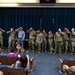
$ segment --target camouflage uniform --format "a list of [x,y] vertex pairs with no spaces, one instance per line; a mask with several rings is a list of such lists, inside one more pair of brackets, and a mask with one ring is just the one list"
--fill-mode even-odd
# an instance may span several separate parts
[[55,54],[58,49],[58,51],[60,55],[62,51],[63,41],[62,36],[62,32],[58,33],[60,32],[56,32],[54,36],[55,48]]
[[53,49],[53,34],[52,33],[48,35],[48,40],[49,48],[49,52],[52,53]]
[[66,54],[67,53],[69,45],[69,38],[68,34],[70,33],[69,30],[67,30],[63,32],[63,39],[64,45],[65,49],[64,47],[65,53]]
[[40,51],[41,51],[41,47],[42,39],[42,33],[38,33],[37,35],[36,33],[36,42],[37,50]]
[[29,49],[32,49],[34,51],[35,48],[34,45],[35,33],[35,31],[33,29],[32,31],[28,31],[29,33]]
[[46,50],[44,51],[46,51],[47,39],[46,41],[47,33],[41,33],[42,35],[42,51]]
[[7,34],[9,34],[9,39],[8,44],[8,48],[13,47],[14,47],[15,42],[16,38],[16,32],[14,31],[7,31]]
[[3,34],[5,31],[6,30],[0,29],[0,43],[3,48]]
[[71,48],[70,52],[73,53],[74,52],[75,44],[75,31],[74,31],[70,33],[70,36]]

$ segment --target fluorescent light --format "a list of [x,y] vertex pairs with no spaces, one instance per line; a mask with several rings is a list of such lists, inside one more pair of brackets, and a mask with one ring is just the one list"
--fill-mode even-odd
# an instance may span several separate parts
[[19,5],[16,3],[2,3],[1,2],[0,7],[14,7]]

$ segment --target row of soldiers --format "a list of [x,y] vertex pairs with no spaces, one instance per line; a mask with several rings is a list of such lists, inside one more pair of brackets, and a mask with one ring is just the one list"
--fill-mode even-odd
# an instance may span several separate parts
[[[8,48],[13,47],[15,48],[15,42],[18,41],[22,46],[23,47],[24,47],[23,44],[23,42],[25,38],[25,32],[24,32],[22,27],[19,27],[19,28],[15,30],[12,28],[11,27],[9,31],[7,31],[8,36],[9,34],[8,43]],[[1,28],[0,29],[0,44],[3,48],[3,33],[6,31]],[[18,32],[18,38],[16,33],[16,32]],[[6,39],[6,38],[5,37],[5,39]]]
[[[14,45],[16,37],[16,33],[13,29],[12,27],[9,32],[8,30],[7,33],[8,35],[9,33],[9,38],[8,43],[8,45],[9,43],[8,48],[11,47],[11,44],[14,48]],[[4,31],[1,27],[0,29],[0,44],[3,48],[3,33],[5,33],[5,29]],[[6,38],[5,37],[5,39],[6,39]]]
[[[35,31],[31,26],[31,29],[30,27],[28,31],[27,29],[27,33],[29,33],[29,49],[33,51],[36,51],[34,50],[38,51],[39,54],[42,50],[43,51],[47,52],[47,50],[50,54],[53,53],[55,54],[57,51],[61,56],[61,54],[64,50],[65,54],[69,51],[72,55],[75,51],[75,48],[74,50],[75,46],[75,29],[73,28],[72,27],[71,32],[66,28],[64,28],[64,31],[61,31],[60,27],[54,35],[53,34],[51,30],[50,32],[49,30],[48,35],[45,30],[41,31],[39,30]],[[9,34],[8,47],[9,49],[12,45],[13,47],[15,43],[15,41],[17,38],[16,33],[13,28],[10,28],[10,31],[7,31],[7,34]],[[0,28],[0,43],[3,47],[3,35],[2,34],[6,31]],[[21,30],[21,33],[22,31],[19,27],[19,30]],[[20,39],[19,36],[18,38]],[[21,34],[20,32],[19,34]]]
[[62,52],[65,52],[65,55],[68,51],[69,52],[72,54],[75,52],[75,48],[74,50],[75,46],[75,29],[73,28],[72,27],[71,32],[66,28],[64,28],[64,31],[61,31],[60,27],[57,32],[53,35],[51,30],[50,32],[49,30],[48,35],[45,30],[41,31],[39,30],[35,31],[32,27],[27,31],[29,34],[29,49],[33,51],[37,50],[39,54],[41,51],[46,51],[47,53],[47,50],[50,54],[53,53],[55,54],[57,52],[61,55]]

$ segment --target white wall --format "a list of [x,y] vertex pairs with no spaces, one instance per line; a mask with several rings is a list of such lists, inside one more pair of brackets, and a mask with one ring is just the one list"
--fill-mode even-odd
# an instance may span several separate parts
[[7,2],[5,3],[11,3],[11,2],[15,3],[13,2],[20,3],[39,3],[39,0],[0,0],[1,3],[5,2],[3,3]]
[[[0,0],[0,2],[3,2],[1,3],[5,2],[12,3],[10,2],[22,3],[40,3],[40,0]],[[56,3],[75,3],[75,0],[56,0]]]
[[56,3],[75,3],[75,0],[56,0]]
[[18,0],[18,2],[23,3],[23,2],[26,3],[39,3],[39,0]]
[[16,0],[0,0],[0,2],[4,3],[8,3],[9,1],[9,3],[18,1]]

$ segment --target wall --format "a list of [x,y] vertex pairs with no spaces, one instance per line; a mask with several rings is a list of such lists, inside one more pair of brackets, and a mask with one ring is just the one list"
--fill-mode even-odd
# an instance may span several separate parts
[[[10,2],[8,3],[12,2],[25,3],[39,3],[41,1],[39,0],[0,0],[0,2]],[[56,0],[56,3],[75,3],[75,0]]]
[[75,3],[75,0],[56,0],[56,3]]
[[5,4],[5,2],[12,3],[10,2],[14,3],[12,2],[21,3],[39,3],[39,0],[0,0],[0,2],[4,2]]

